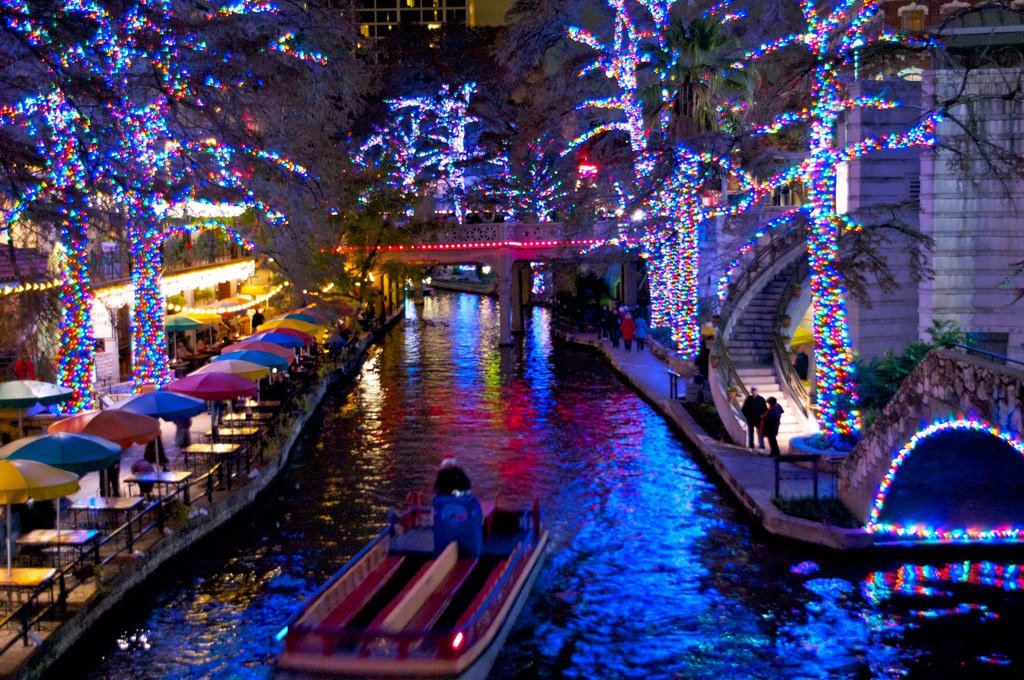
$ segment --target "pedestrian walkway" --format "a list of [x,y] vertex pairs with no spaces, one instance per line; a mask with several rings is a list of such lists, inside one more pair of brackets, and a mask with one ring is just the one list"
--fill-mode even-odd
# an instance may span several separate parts
[[[678,400],[670,399],[668,365],[647,350],[627,352],[622,345],[613,349],[608,341],[591,333],[566,335],[568,341],[593,347],[599,350],[625,379],[660,410],[664,416],[689,438],[706,461],[713,466],[742,505],[771,533],[841,549],[871,545],[871,536],[861,530],[847,530],[789,516],[781,512],[772,501],[775,495],[775,476],[773,459],[748,450],[744,447],[718,441],[710,437],[697,423]],[[781,483],[780,494],[787,497],[811,496],[813,481],[802,473],[808,471],[791,463],[781,463],[780,468],[783,477],[800,476],[804,479],[788,479]],[[823,469],[819,475],[819,493],[822,497],[835,496],[836,478],[832,472]]]

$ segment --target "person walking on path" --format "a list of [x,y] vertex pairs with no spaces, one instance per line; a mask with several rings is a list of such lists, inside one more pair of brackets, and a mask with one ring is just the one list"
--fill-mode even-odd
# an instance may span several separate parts
[[643,316],[638,314],[635,320],[635,327],[636,325],[635,335],[638,351],[643,351],[645,348],[645,344],[647,332],[647,323]]
[[252,333],[256,333],[261,325],[264,323],[265,319],[261,309],[257,308],[251,319],[251,325]]
[[629,312],[626,312],[620,323],[620,329],[625,348],[627,352],[631,352],[631,346],[635,337],[636,329],[636,323]]
[[767,401],[768,409],[764,416],[762,431],[764,438],[768,439],[770,450],[771,457],[777,457],[781,455],[777,439],[780,427],[781,419],[784,410],[774,397],[769,397]]
[[607,331],[613,348],[618,348],[620,336],[620,320],[618,315],[613,312],[609,312],[607,319]]
[[741,410],[748,427],[748,446],[749,450],[754,450],[754,434],[756,429],[758,432],[758,438],[759,448],[764,451],[764,434],[760,427],[762,420],[762,416],[769,410],[764,398],[759,395],[756,386],[750,386],[750,392],[742,406]]

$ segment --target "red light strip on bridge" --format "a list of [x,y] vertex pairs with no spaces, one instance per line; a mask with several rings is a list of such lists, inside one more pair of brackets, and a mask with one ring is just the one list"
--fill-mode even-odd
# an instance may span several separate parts
[[553,247],[567,246],[582,247],[595,245],[605,242],[601,239],[575,239],[577,240],[559,241],[552,240],[540,241],[514,241],[478,242],[443,244],[397,245],[375,247],[371,246],[339,246],[334,249],[334,253],[339,253],[360,250],[377,250],[389,252],[442,251],[505,247],[522,248]]

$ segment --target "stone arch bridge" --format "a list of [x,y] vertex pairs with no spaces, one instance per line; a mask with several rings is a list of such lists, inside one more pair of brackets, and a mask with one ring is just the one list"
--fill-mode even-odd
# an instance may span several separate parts
[[[861,521],[870,522],[875,504],[884,505],[887,492],[900,482],[899,451],[912,448],[924,429],[941,421],[961,420],[969,422],[978,432],[995,440],[997,430],[1020,451],[1019,439],[1022,426],[1021,406],[1024,401],[1024,366],[999,364],[996,360],[943,349],[930,352],[913,371],[846,459],[839,473],[838,488],[840,499]],[[957,487],[968,488],[971,476],[984,472],[997,481],[1000,475],[1019,474],[1011,471],[984,471],[976,469],[974,452],[968,444],[955,451],[950,447],[940,452],[934,466],[948,466],[947,481],[937,493],[955,492]],[[976,498],[968,499],[967,503],[984,502],[986,493],[983,486]],[[1024,487],[1024,479],[1004,480]]]

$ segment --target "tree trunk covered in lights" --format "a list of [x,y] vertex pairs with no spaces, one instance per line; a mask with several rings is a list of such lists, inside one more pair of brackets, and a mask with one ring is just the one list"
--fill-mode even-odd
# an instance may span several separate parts
[[164,318],[165,301],[160,287],[162,263],[162,237],[157,229],[144,225],[131,224],[128,229],[132,256],[132,283],[134,287],[134,306],[132,312],[132,346],[133,388],[137,393],[142,385],[154,384],[161,388],[170,381],[170,374]]
[[860,430],[859,414],[855,409],[857,397],[853,376],[853,357],[842,274],[837,270],[839,232],[842,222],[835,209],[837,166],[833,158],[835,147],[835,126],[839,113],[844,107],[834,67],[827,64],[816,67],[813,100],[819,103],[819,113],[812,118],[810,149],[812,164],[807,173],[809,191],[810,215],[808,244],[813,310],[813,332],[815,343],[816,385],[819,424],[825,437],[857,438]]
[[73,413],[91,408],[93,395],[94,341],[91,313],[93,297],[88,268],[88,219],[81,204],[76,205],[70,197],[67,203],[61,206],[61,243],[65,250],[65,260],[63,270],[62,298],[63,308],[60,327],[60,345],[57,357],[57,365],[60,384],[71,389],[73,393],[71,398],[65,405],[66,410]]

